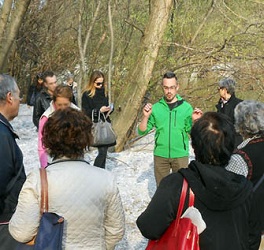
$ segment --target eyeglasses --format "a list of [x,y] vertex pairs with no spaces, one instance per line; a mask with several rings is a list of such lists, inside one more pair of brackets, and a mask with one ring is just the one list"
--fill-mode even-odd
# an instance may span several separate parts
[[162,87],[165,91],[172,90],[176,90],[177,86],[175,85],[173,86],[169,86],[171,87],[166,86],[162,86]]
[[103,82],[95,82],[96,86],[98,86],[98,87],[103,85],[105,83]]
[[222,89],[224,89],[224,87],[217,87],[217,89],[218,91]]

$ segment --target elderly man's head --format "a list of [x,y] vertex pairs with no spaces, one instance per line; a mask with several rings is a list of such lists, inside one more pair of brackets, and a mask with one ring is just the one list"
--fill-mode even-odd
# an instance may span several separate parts
[[0,74],[0,111],[5,118],[9,121],[13,119],[18,115],[20,100],[20,91],[14,78],[8,75],[2,74]]

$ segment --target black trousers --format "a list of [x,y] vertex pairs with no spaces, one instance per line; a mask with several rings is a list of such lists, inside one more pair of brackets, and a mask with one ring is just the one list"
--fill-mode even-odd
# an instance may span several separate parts
[[8,224],[6,225],[0,225],[0,250],[16,250],[19,245],[19,243],[14,239],[13,239],[8,230]]
[[94,162],[94,166],[100,167],[101,168],[105,168],[106,158],[107,154],[108,146],[101,146],[99,147],[98,148],[98,154]]

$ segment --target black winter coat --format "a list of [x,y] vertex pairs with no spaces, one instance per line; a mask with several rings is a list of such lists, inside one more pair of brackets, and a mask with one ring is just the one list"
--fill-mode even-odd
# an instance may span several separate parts
[[242,102],[242,100],[236,97],[234,93],[225,104],[222,101],[222,99],[219,99],[219,101],[217,105],[216,106],[217,112],[222,113],[228,116],[231,120],[233,124],[235,123],[234,116],[234,110],[237,104],[241,102]]
[[[235,96],[235,94],[234,93],[226,103],[223,103],[222,99],[220,98],[218,103],[216,106],[217,112],[222,113],[226,115],[230,118],[232,123],[235,124],[234,111],[235,108],[237,104],[243,101]],[[236,133],[235,142],[235,146],[238,146],[243,140],[242,136],[240,134]]]
[[51,100],[52,102],[52,97],[48,94],[46,90],[43,89],[40,93],[36,100],[33,111],[33,121],[34,125],[38,128],[39,124],[39,121],[43,113],[49,108],[50,104]]
[[36,105],[35,104],[36,100],[38,97],[42,89],[43,89],[42,86],[32,85],[30,85],[28,90],[27,97],[27,105],[32,106]]
[[[23,157],[22,153],[15,140],[18,137],[13,130],[12,126],[10,124],[2,114],[0,114],[0,176],[0,222],[10,221],[9,220],[14,212],[18,201],[18,197],[23,184],[26,178],[25,172],[23,164]],[[19,176],[16,180],[11,189],[9,193],[6,192],[7,186],[18,173],[22,166],[22,170]]]
[[[263,136],[258,138],[253,139],[244,147],[240,149],[235,151],[235,154],[238,154],[244,159],[248,166],[248,175],[247,177],[253,184],[255,186],[264,174],[264,138]],[[258,187],[254,193],[255,199],[257,199],[258,203],[258,207],[260,214],[260,218],[262,231],[264,234],[264,198],[263,200],[264,194],[264,181],[262,181],[262,183],[258,185]]]
[[[142,234],[149,239],[159,239],[176,216],[184,176],[195,194],[195,201],[194,205],[200,212],[206,224],[206,229],[200,234],[200,250],[258,250],[260,242],[261,236],[260,224],[258,218],[255,205],[253,201],[252,188],[252,184],[245,178],[241,175],[237,175],[224,169],[224,167],[205,165],[193,160],[186,169],[180,169],[179,172],[171,174],[162,180],[155,194],[147,208],[137,219],[137,224]],[[187,209],[185,203],[184,211]]]
[[[98,119],[98,117],[99,111],[102,106],[109,106],[109,104],[108,97],[106,97],[104,91],[105,91],[104,88],[100,88],[102,89],[96,89],[95,95],[92,97],[89,96],[89,92],[84,92],[82,96],[82,109],[85,114],[92,119],[92,113],[94,110],[94,118],[96,123]],[[107,120],[109,123],[110,121],[110,119],[108,115]],[[104,120],[103,116],[101,114],[101,119]],[[103,113],[106,115],[107,113],[108,112]]]

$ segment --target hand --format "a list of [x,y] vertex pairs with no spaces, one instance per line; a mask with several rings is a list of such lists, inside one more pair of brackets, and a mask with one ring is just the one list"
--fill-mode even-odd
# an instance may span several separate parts
[[194,123],[199,119],[202,117],[203,113],[203,111],[201,109],[197,108],[195,108],[192,114],[192,119]]
[[147,118],[151,115],[152,111],[152,104],[151,103],[147,103],[144,107],[143,109],[143,113],[144,117],[148,117]]
[[110,106],[103,106],[100,108],[100,112],[102,112],[102,113],[110,111]]

